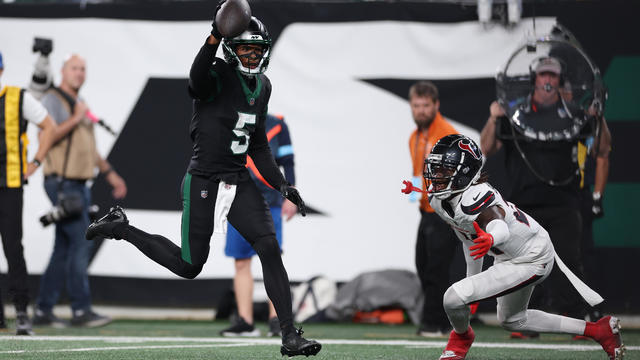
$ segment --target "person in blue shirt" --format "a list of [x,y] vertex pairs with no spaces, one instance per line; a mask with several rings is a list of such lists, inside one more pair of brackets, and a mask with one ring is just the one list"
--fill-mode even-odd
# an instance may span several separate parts
[[[257,254],[251,246],[233,226],[229,223],[224,254],[235,259],[234,291],[238,313],[238,317],[231,326],[221,331],[222,336],[260,336],[260,330],[254,327],[253,314],[253,278],[251,268],[252,257]],[[265,128],[270,149],[276,162],[284,171],[286,181],[293,185],[295,184],[294,161],[294,155],[288,128],[282,116],[267,114]],[[271,212],[278,242],[282,250],[282,217],[289,221],[297,212],[297,206],[289,200],[283,198],[279,191],[275,190],[267,183],[258,170],[249,156],[246,162],[252,178],[263,195]],[[273,304],[269,300],[269,329],[268,336],[281,336],[279,322]]]

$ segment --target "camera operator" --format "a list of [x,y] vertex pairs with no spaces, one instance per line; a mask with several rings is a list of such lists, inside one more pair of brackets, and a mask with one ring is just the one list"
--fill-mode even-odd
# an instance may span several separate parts
[[[557,58],[545,57],[538,60],[533,77],[533,91],[518,107],[510,121],[505,115],[504,109],[496,101],[491,104],[489,118],[481,133],[481,149],[488,157],[504,147],[507,174],[514,185],[508,200],[518,204],[521,209],[535,218],[549,233],[556,252],[576,275],[583,279],[583,266],[581,261],[580,246],[582,227],[580,184],[581,167],[578,161],[578,145],[592,135],[596,121],[604,122],[570,103],[564,89],[563,66]],[[545,286],[540,289],[554,311],[583,319],[586,313],[586,306],[572,287],[566,284],[566,279],[555,267]],[[597,153],[593,154],[599,158],[608,156],[610,145],[610,136],[605,125]],[[512,337],[536,336],[536,334],[521,334],[513,333]],[[609,171],[600,166],[596,172]],[[597,185],[596,189],[604,188],[603,184]]]
[[[53,146],[44,163],[45,189],[55,208],[50,214],[43,217],[46,221],[56,221],[55,243],[53,252],[46,270],[42,277],[33,323],[37,326],[48,326],[62,327],[67,324],[55,316],[52,311],[53,307],[57,302],[65,280],[72,310],[71,325],[90,327],[102,326],[112,321],[109,317],[99,315],[92,311],[89,283],[87,271],[92,243],[85,240],[84,233],[89,224],[89,206],[91,202],[90,190],[85,183],[94,177],[95,167],[99,169],[113,189],[112,196],[117,199],[123,198],[127,191],[126,184],[109,163],[98,154],[94,134],[94,124],[88,116],[88,107],[83,99],[78,94],[85,80],[86,64],[84,59],[77,55],[71,55],[64,61],[60,86],[48,88],[42,98],[42,103],[60,127]],[[34,74],[34,82],[38,75],[42,79],[42,74]]]
[[[31,323],[27,314],[27,305],[29,300],[27,284],[27,271],[23,253],[22,234],[23,187],[28,177],[32,175],[44,160],[45,155],[51,146],[56,130],[56,125],[42,105],[23,89],[12,86],[2,86],[0,92],[0,235],[2,239],[3,249],[8,263],[9,291],[16,309],[16,335],[32,335]],[[26,131],[28,123],[36,124],[41,130],[39,138],[39,147],[31,162],[27,162],[27,156],[26,151],[28,142]],[[0,54],[0,77],[4,70],[2,54]],[[6,326],[2,312],[0,312],[0,327]]]

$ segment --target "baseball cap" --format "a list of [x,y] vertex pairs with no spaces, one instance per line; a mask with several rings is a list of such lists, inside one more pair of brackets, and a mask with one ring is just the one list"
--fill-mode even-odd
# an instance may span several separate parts
[[539,60],[535,70],[536,73],[549,72],[554,73],[560,76],[562,68],[560,62],[556,58],[550,57],[546,57]]
[[0,51],[0,70],[3,69],[3,63],[2,54]]

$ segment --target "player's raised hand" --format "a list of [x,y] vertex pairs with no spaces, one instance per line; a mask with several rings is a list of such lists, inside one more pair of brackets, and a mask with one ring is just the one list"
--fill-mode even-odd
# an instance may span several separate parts
[[288,183],[284,183],[280,189],[281,194],[286,198],[298,206],[299,211],[302,216],[306,216],[306,208],[305,204],[300,195],[297,189]]
[[251,20],[252,15],[250,6],[247,0],[221,0],[216,9],[212,26],[220,36],[219,37],[211,31],[213,36],[220,40],[224,37],[228,39],[238,36],[246,30]]
[[477,237],[473,241],[476,245],[470,246],[469,250],[474,251],[469,254],[476,260],[485,256],[493,245],[494,241],[493,236],[489,233],[487,233],[481,229],[477,222],[474,221],[473,224]]
[[223,37],[219,30],[218,31],[218,26],[216,22],[216,19],[218,12],[222,6],[227,0],[220,0],[217,5],[214,11],[212,23],[212,25],[211,33],[217,40],[221,41]]

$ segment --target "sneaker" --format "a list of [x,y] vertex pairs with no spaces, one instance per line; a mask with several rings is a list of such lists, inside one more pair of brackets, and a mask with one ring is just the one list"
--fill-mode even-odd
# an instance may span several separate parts
[[16,335],[34,335],[31,322],[26,312],[24,311],[18,311],[16,314]]
[[76,310],[73,312],[73,316],[70,322],[71,326],[93,328],[103,326],[108,324],[114,321],[109,317],[100,315],[96,313],[91,310]]
[[540,333],[533,331],[523,331],[521,332],[511,332],[510,337],[512,339],[519,339],[523,340],[530,339],[539,339],[540,337]]
[[430,338],[445,337],[447,333],[442,332],[442,328],[440,326],[428,324],[421,324],[416,333],[419,336]]
[[269,330],[267,334],[268,337],[280,337],[282,336],[282,332],[280,326],[279,319],[276,317],[272,317],[274,318],[269,319],[268,324]]
[[618,360],[623,359],[625,351],[625,347],[621,339],[619,319],[609,316],[607,316],[594,323],[587,323],[587,327],[585,330],[585,335],[588,333],[590,337],[600,344],[607,354],[610,360]]
[[256,337],[260,336],[260,330],[255,328],[253,324],[248,324],[243,318],[239,317],[237,321],[229,327],[221,331],[220,335],[227,337]]
[[470,348],[475,338],[475,334],[470,325],[464,334],[459,334],[454,331],[451,331],[448,342],[442,354],[439,359],[441,360],[445,359],[448,360],[461,360],[465,359],[466,355]]
[[61,319],[55,316],[51,311],[47,312],[43,311],[40,309],[36,308],[34,316],[32,320],[32,324],[37,327],[44,326],[49,326],[55,328],[66,328],[69,326],[69,322]]
[[111,208],[109,212],[106,215],[94,222],[87,228],[85,236],[87,240],[92,240],[99,237],[119,240],[122,239],[114,234],[114,229],[120,225],[129,223],[123,209],[119,205]]
[[321,344],[314,340],[308,340],[302,337],[303,334],[302,327],[294,332],[288,335],[282,339],[281,353],[283,356],[286,355],[290,357],[299,355],[303,355],[308,356],[313,355],[315,356],[321,349]]

